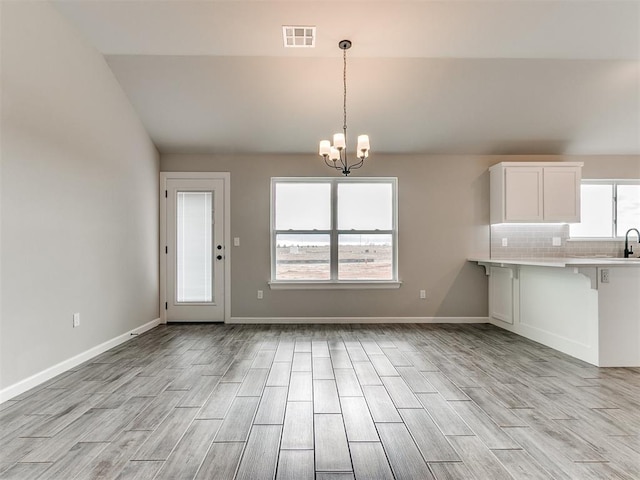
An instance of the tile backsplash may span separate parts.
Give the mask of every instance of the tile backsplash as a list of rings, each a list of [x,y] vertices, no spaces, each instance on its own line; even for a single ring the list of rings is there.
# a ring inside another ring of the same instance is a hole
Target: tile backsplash
[[[624,242],[615,240],[605,241],[589,241],[569,240],[569,224],[501,224],[491,226],[491,258],[539,258],[585,256],[600,256],[623,257]],[[554,246],[553,239],[559,239],[560,246]],[[507,238],[507,246],[503,246],[502,241]],[[634,238],[634,248],[636,243]]]

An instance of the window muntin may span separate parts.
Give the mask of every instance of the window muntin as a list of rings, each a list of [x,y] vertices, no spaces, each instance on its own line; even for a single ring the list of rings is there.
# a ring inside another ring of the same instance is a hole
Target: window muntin
[[[272,281],[277,282],[382,282],[397,281],[397,221],[396,178],[272,178]]]
[[[624,237],[627,230],[640,224],[640,182],[630,181],[598,180],[600,181],[583,181],[581,187],[581,223],[570,224],[570,238],[576,238],[611,239]]]

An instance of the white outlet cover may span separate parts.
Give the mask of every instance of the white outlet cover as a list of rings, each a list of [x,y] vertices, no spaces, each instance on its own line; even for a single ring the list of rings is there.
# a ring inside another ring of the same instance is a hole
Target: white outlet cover
[[[507,247],[508,245],[508,238],[502,238],[502,245],[503,247]]]
[[[233,242],[234,246],[236,247],[240,246],[240,238],[238,237],[234,237]]]
[[[560,246],[562,245],[560,237],[552,237],[552,246]]]

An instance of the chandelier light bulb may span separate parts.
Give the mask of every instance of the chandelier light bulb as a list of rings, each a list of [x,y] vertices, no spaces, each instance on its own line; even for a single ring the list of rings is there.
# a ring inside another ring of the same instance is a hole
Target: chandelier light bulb
[[[328,155],[330,154],[331,144],[329,140],[321,140],[319,146],[319,154],[322,156]]]

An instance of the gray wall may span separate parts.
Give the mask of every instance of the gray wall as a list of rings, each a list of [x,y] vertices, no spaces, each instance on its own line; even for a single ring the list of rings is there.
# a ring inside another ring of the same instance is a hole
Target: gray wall
[[[2,120],[1,246],[0,390],[159,317],[158,312],[158,153],[101,55],[88,45],[48,2],[1,2]],[[72,329],[72,313],[81,313],[81,327]]]
[[[411,156],[373,155],[368,165],[353,174],[359,176],[398,176],[399,201],[399,276],[403,284],[399,290],[294,291],[270,290],[267,284],[270,277],[270,234],[269,230],[270,180],[271,176],[322,176],[333,175],[316,155],[264,155],[256,156],[234,155],[173,155],[161,155],[161,171],[227,171],[231,173],[231,237],[240,237],[241,247],[231,247],[232,289],[232,317],[484,317],[487,313],[487,284],[483,270],[465,261],[468,254],[478,251],[488,253],[488,166],[497,161],[491,157]],[[419,289],[427,289],[427,301],[419,299]],[[257,289],[265,290],[264,300],[256,300]]]

